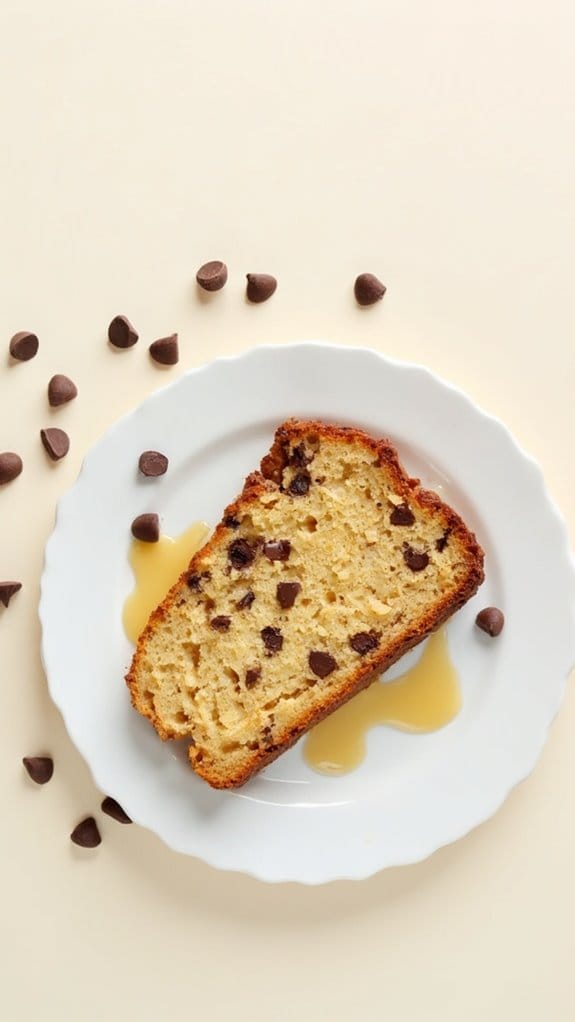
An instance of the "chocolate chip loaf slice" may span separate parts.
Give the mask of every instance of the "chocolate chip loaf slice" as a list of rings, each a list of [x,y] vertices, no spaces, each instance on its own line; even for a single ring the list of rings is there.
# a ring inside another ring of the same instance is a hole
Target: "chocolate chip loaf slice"
[[[289,421],[277,430],[271,451],[262,461],[261,472],[250,475],[239,498],[227,510],[208,543],[194,556],[188,569],[153,614],[139,640],[127,679],[134,707],[151,721],[162,738],[189,738],[189,758],[195,771],[217,789],[238,786],[294,743],[304,732],[343,703],[441,624],[475,593],[483,578],[483,552],[459,516],[434,493],[424,490],[402,470],[394,447],[359,430],[315,422]]]

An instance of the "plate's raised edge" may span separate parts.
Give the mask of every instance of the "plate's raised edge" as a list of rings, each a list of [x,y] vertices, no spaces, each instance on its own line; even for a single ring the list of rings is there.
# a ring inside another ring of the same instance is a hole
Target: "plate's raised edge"
[[[245,361],[272,353],[277,356],[284,352],[326,350],[337,356],[342,354],[367,356],[402,370],[421,375],[445,388],[474,414],[479,414],[500,437],[529,467],[542,499],[553,520],[565,561],[570,570],[570,615],[574,621],[574,630],[556,700],[548,718],[542,722],[539,743],[533,743],[533,749],[514,781],[508,785],[475,822],[458,829],[438,843],[435,838],[413,856],[407,856],[370,871],[352,870],[325,878],[317,876],[295,877],[279,873],[253,871],[241,865],[235,866],[216,855],[200,857],[209,865],[216,869],[248,875],[255,879],[271,883],[296,882],[311,886],[338,880],[364,880],[385,868],[410,865],[423,861],[440,848],[450,845],[490,819],[499,809],[512,791],[530,775],[540,756],[551,726],[560,707],[569,675],[575,666],[575,558],[570,548],[567,526],[557,505],[546,489],[543,473],[537,461],[523,449],[502,421],[476,404],[457,386],[447,381],[423,365],[393,358],[367,347],[353,347],[321,341],[300,341],[290,344],[274,345],[268,344],[250,348],[237,355],[222,356],[189,370],[145,398],[142,403],[150,404],[188,377],[198,376],[217,367]],[[62,716],[69,735],[88,766],[96,786],[103,792],[113,789],[99,772],[92,767],[86,755],[81,738],[67,717],[50,681],[50,670],[45,647],[46,619],[46,580],[53,562],[59,524],[74,496],[75,490],[91,460],[91,455],[101,441],[100,437],[84,457],[76,480],[57,503],[54,528],[46,544],[40,585],[39,616],[41,627],[41,656],[51,697]],[[189,851],[159,834],[152,825],[133,815],[134,822],[152,831],[175,852],[190,855]],[[119,430],[125,421],[137,414],[140,405],[125,414],[102,434],[108,436]]]

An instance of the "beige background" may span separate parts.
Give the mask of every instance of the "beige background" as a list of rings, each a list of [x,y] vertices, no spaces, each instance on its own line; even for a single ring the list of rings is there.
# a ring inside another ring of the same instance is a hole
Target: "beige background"
[[[575,830],[573,803],[575,700],[571,686],[540,764],[491,822],[421,865],[323,888],[271,887],[174,855],[149,833],[102,819],[103,845],[94,853],[74,849],[67,834],[82,815],[98,810],[100,796],[49,700],[39,660],[36,611],[42,555],[58,496],[73,482],[86,449],[122,413],[187,367],[252,344],[316,337],[374,348],[431,366],[505,421],[544,467],[550,491],[575,527],[573,476],[575,157],[573,118],[575,12],[571,3],[357,0],[250,0],[201,3],[196,0],[3,0],[0,15],[0,92],[2,139],[0,337],[25,328],[37,330],[42,347],[35,361],[16,366],[0,358],[0,448],[21,452],[25,474],[0,493],[0,576],[21,578],[26,588],[0,616],[0,778],[2,822],[0,1018],[5,1022],[160,1018],[315,1019],[570,1020],[575,1016],[573,949]],[[212,257],[229,263],[230,285],[213,300],[200,300],[192,283],[196,267]],[[351,297],[353,275],[367,268],[383,276],[389,291],[380,307],[359,311]],[[243,274],[250,269],[277,273],[279,292],[266,306],[250,307],[243,301]],[[114,354],[104,341],[107,322],[116,312],[127,312],[142,334],[132,351]],[[162,371],[148,363],[147,342],[178,329],[183,357],[176,370]],[[70,456],[58,466],[48,463],[37,436],[45,424],[63,425],[73,438]],[[51,413],[44,394],[48,378],[60,370],[76,379],[81,396],[68,407]],[[30,784],[20,764],[21,755],[47,751],[55,755],[56,775],[45,789]],[[530,559],[545,551],[525,549],[526,586]]]

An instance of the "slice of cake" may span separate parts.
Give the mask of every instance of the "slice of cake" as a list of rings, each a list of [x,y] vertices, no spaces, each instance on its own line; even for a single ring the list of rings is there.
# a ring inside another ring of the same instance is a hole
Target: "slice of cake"
[[[238,786],[293,744],[304,732],[351,697],[447,619],[475,593],[483,578],[483,553],[474,536],[451,508],[406,475],[391,444],[356,429],[303,421],[289,421],[278,429],[270,452],[262,461],[261,472],[250,475],[239,498],[227,510],[208,543],[194,556],[189,567],[153,614],[139,640],[127,678],[134,707],[151,721],[162,738],[190,738],[189,757],[195,771],[217,789]]]

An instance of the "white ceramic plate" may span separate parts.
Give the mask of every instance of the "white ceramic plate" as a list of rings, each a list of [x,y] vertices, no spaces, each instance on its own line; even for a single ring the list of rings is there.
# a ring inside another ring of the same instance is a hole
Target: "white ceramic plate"
[[[101,790],[115,796],[134,820],[156,832],[173,849],[200,857],[215,867],[246,872],[265,880],[319,883],[342,877],[364,878],[385,867],[420,860],[494,814],[512,787],[530,772],[540,752],[575,658],[575,576],[563,523],[545,491],[541,473],[499,422],[481,412],[464,395],[421,367],[391,361],[371,351],[307,344],[254,349],[237,358],[222,359],[189,373],[157,393],[108,431],[86,458],[76,485],[59,503],[55,530],[47,546],[40,607],[44,658],[51,694]],[[463,710],[447,728],[429,735],[408,735],[383,726],[369,732],[367,756],[359,769],[341,778],[316,775],[303,761],[300,744],[237,792],[215,792],[191,772],[179,745],[161,743],[149,724],[132,711],[123,677],[133,651],[121,628],[122,604],[133,583],[127,559],[130,521],[140,512],[159,510],[164,531],[176,535],[198,518],[213,524],[268,448],[277,423],[293,414],[358,425],[394,440],[408,470],[442,492],[475,530],[486,553],[486,581],[477,596],[448,624],[449,645],[462,682]],[[170,457],[169,473],[153,483],[137,476],[137,458],[144,449],[159,449]],[[506,613],[506,628],[496,641],[490,640],[473,625],[476,612],[485,605],[499,605]]]

